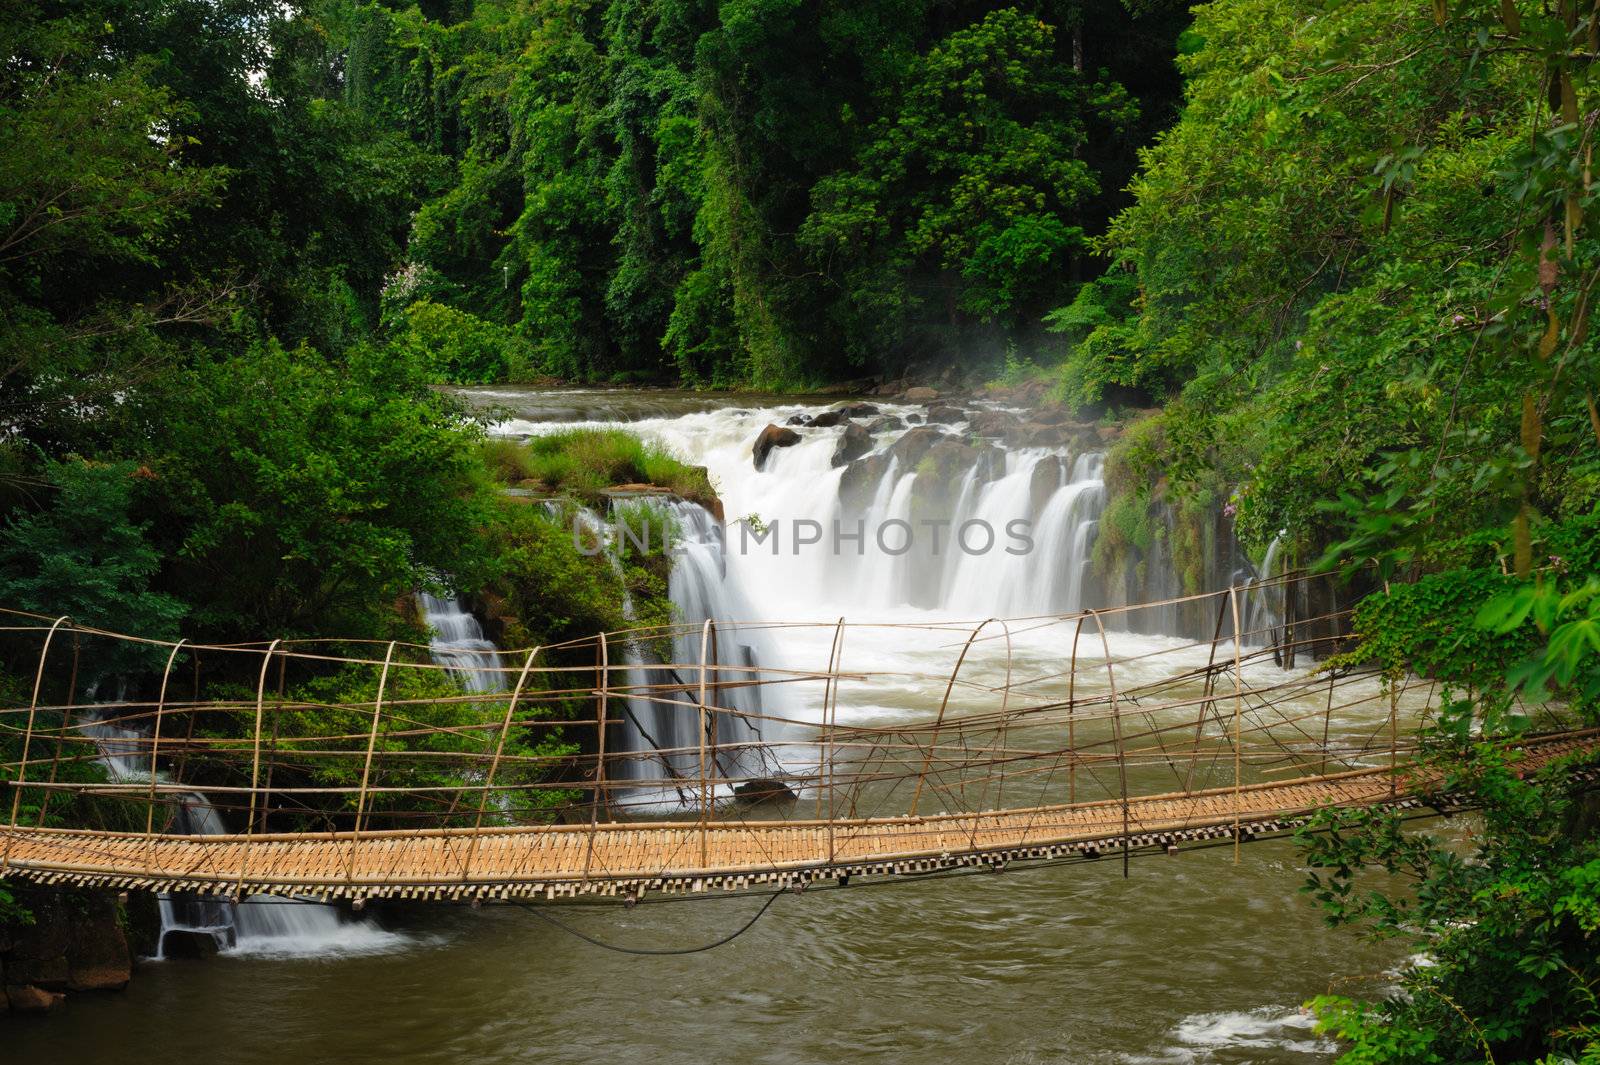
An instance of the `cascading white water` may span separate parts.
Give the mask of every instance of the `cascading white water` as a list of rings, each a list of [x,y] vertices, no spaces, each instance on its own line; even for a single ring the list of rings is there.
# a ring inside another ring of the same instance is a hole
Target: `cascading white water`
[[[1287,539],[1286,530],[1281,530],[1270,543],[1265,554],[1259,571],[1245,589],[1244,629],[1246,643],[1255,646],[1266,646],[1276,642],[1286,616],[1286,587],[1269,587],[1269,583],[1282,575],[1282,558]]]
[[[433,634],[430,644],[430,653],[436,663],[445,667],[460,680],[464,688],[470,693],[491,693],[505,690],[505,682],[494,644],[487,639],[477,618],[462,606],[458,597],[441,598],[423,591],[417,597],[425,622]]]
[[[369,953],[391,949],[404,940],[365,921],[348,920],[334,907],[268,895],[249,896],[236,905],[219,897],[163,893],[157,895],[161,925],[156,958],[163,958],[169,934],[177,931],[212,937],[219,948],[241,953],[304,955],[331,953]],[[141,731],[115,722],[117,703],[107,703],[77,727],[96,744],[97,759],[113,782],[149,782],[149,740]],[[169,832],[187,835],[225,835],[229,832],[222,816],[199,792],[178,793]]]
[[[667,808],[698,803],[698,793],[687,783],[699,777],[700,717],[680,691],[654,698],[647,689],[668,683],[692,690],[700,680],[701,642],[705,638],[706,681],[713,692],[718,681],[736,682],[748,678],[750,670],[776,658],[759,635],[715,627],[716,623],[756,616],[734,580],[729,580],[723,528],[701,505],[677,499],[651,499],[624,517],[649,527],[621,529],[584,507],[575,516],[585,543],[596,542],[620,577],[624,569],[616,552],[619,537],[631,534],[637,542],[648,536],[659,546],[669,532],[676,540],[667,591],[681,630],[671,642],[671,670],[633,639],[619,646],[622,694],[612,704],[622,723],[607,761],[611,778],[641,783],[626,800],[630,808]],[[751,721],[764,711],[760,688],[734,686],[707,698],[722,710],[711,713],[706,741],[721,777],[738,780],[777,772],[760,749],[761,731]],[[632,599],[624,590],[623,616],[634,618]]]

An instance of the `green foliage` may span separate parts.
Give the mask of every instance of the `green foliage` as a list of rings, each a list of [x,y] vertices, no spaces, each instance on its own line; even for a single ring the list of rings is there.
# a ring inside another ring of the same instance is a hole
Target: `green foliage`
[[[396,342],[414,351],[419,361],[432,366],[439,379],[464,384],[523,379],[527,374],[531,359],[527,343],[508,328],[445,305],[420,299],[405,309]]]
[[[152,476],[148,469],[128,462],[102,464],[71,459],[46,466],[49,505],[35,513],[16,517],[0,531],[0,604],[51,616],[68,615],[76,624],[138,634],[159,640],[175,638],[186,607],[181,601],[150,588],[163,559],[148,537],[149,525],[131,518],[135,488]],[[118,646],[115,658],[97,658],[97,668],[114,673],[149,665],[163,655],[162,649]]]
[[[641,440],[638,436],[621,430],[601,429],[574,429],[539,435],[521,443],[498,439],[485,443],[485,458],[498,477],[509,483],[531,483],[549,494],[570,496],[591,505],[602,505],[607,489],[625,485],[647,485],[665,488],[684,499],[711,505],[716,497],[705,467],[686,465],[661,446]]]
[[[475,428],[447,398],[429,389],[430,368],[413,353],[393,347],[357,349],[339,367],[311,349],[287,350],[269,341],[220,361],[196,366],[140,410],[158,453],[152,460],[155,526],[169,564],[163,586],[193,606],[193,617],[206,631],[239,634],[309,632],[372,636],[390,624],[386,604],[444,572],[470,583],[483,568],[481,527],[485,513]]]

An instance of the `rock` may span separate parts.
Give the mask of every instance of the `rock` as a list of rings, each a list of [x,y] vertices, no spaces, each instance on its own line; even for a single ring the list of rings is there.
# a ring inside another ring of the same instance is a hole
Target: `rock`
[[[785,425],[790,426],[807,426],[813,423],[810,416],[802,414],[795,414],[785,421]]]
[[[866,508],[871,501],[888,467],[890,460],[886,454],[880,453],[866,456],[846,466],[841,476],[839,490],[839,497],[845,511],[858,513]]]
[[[1044,425],[1033,421],[1014,426],[1006,432],[1005,438],[1012,446],[1022,448],[1049,448],[1066,446],[1072,438],[1072,431],[1065,425]]]
[[[895,381],[893,382],[886,382],[873,390],[870,394],[881,397],[889,397],[901,394],[905,390],[904,381]]]
[[[872,436],[865,428],[851,421],[846,426],[831,461],[833,467],[843,466],[872,450],[873,446]]]
[[[1102,426],[1097,429],[1096,434],[1098,438],[1101,442],[1109,442],[1117,439],[1121,434],[1122,429],[1118,426]]]
[[[868,432],[873,433],[904,429],[906,425],[905,421],[897,416],[887,415],[874,420],[866,425]]]
[[[31,985],[5,987],[5,996],[9,1009],[14,1012],[46,1012],[61,1004],[65,997],[61,992],[50,991]]]
[[[838,408],[844,415],[850,418],[864,418],[877,416],[882,413],[880,408],[874,404],[862,402],[848,405]]]
[[[160,904],[155,894],[148,891],[131,891],[124,907],[126,915],[126,926],[130,952],[136,957],[156,955],[159,951],[159,940],[161,927]],[[497,637],[503,637],[504,618],[496,616],[509,613],[503,601],[491,591],[480,593],[481,610],[473,611],[485,617],[487,629],[494,631]]]
[[[813,427],[822,428],[835,427],[848,419],[844,410],[840,409],[824,411],[812,418],[807,424]]]
[[[904,420],[910,424],[922,424],[926,420],[923,414],[913,412],[905,415]]]
[[[1034,468],[1030,482],[1030,515],[1036,519],[1051,495],[1061,486],[1066,472],[1063,462],[1059,457],[1052,455],[1041,460]]]
[[[1004,411],[980,411],[972,412],[968,419],[971,432],[977,436],[996,438],[1005,436],[1008,431],[1019,423],[1015,414]]]
[[[927,420],[929,424],[953,424],[967,420],[966,414],[958,408],[947,406],[936,406],[930,408],[927,413]]]
[[[940,392],[936,389],[924,386],[908,388],[901,397],[908,403],[930,403],[940,398]]]
[[[904,473],[913,471],[921,459],[931,448],[947,435],[942,430],[927,426],[910,429],[889,448],[887,454],[892,458],[898,460],[900,471]]]
[[[86,900],[83,911],[69,925],[67,949],[68,974],[66,988],[71,991],[100,990],[119,990],[126,986],[132,974],[132,957],[114,897],[96,893]]]
[[[758,778],[735,786],[733,790],[736,797],[742,802],[754,805],[783,802],[792,802],[798,799],[796,793],[781,780],[766,778]]]
[[[1049,407],[1036,410],[1033,414],[1032,421],[1042,424],[1053,425],[1063,424],[1072,420],[1070,412],[1061,407]]]
[[[792,446],[801,440],[800,435],[792,429],[769,424],[758,434],[752,448],[755,468],[759,471],[763,469],[768,455],[774,447],[787,447]]]
[[[163,938],[162,949],[163,956],[170,959],[203,959],[215,956],[218,951],[217,941],[209,932],[193,931],[181,929],[174,929],[167,932]]]

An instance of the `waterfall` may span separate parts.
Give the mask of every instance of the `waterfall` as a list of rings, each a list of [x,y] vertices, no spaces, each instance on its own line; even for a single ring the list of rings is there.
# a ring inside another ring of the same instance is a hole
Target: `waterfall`
[[[612,732],[608,772],[616,778],[640,784],[622,799],[631,808],[672,808],[698,803],[698,790],[689,785],[698,779],[700,737],[697,701],[703,622],[721,623],[706,651],[708,686],[720,680],[733,684],[749,677],[748,671],[777,658],[762,634],[736,630],[726,623],[757,617],[736,581],[729,579],[724,529],[704,507],[675,498],[647,501],[652,533],[671,526],[677,536],[667,588],[678,630],[670,642],[670,670],[656,651],[631,639],[612,652],[621,658],[621,683],[628,693],[610,702],[621,722]],[[754,686],[735,686],[707,696],[723,709],[710,716],[710,755],[720,776],[737,780],[781,772],[759,747],[762,732],[747,715],[760,715],[772,697]],[[620,529],[584,507],[575,518],[605,548],[605,555],[620,577],[623,569],[616,550]],[[657,684],[686,687],[654,698],[646,690]],[[632,599],[625,590],[621,606],[625,617],[634,618]]]
[[[1285,586],[1267,587],[1268,583],[1283,575],[1281,562],[1287,541],[1287,530],[1280,530],[1269,544],[1258,573],[1250,579],[1244,591],[1243,625],[1246,644],[1253,646],[1267,646],[1277,643],[1280,631],[1285,625],[1287,595]]]
[[[404,940],[363,921],[346,920],[335,907],[267,895],[249,896],[237,905],[225,898],[184,893],[161,893],[157,895],[161,926],[156,958],[164,958],[169,933],[182,932],[211,937],[219,949],[240,953],[299,955],[330,953],[369,953],[388,949]],[[112,782],[149,782],[149,739],[139,730],[116,722],[115,708],[123,701],[120,692],[117,703],[104,703],[77,727],[96,744],[97,760]],[[199,792],[178,793],[169,832],[185,835],[211,836],[229,834],[221,813]]]
[[[441,598],[422,591],[417,598],[425,622],[433,634],[430,644],[430,652],[435,662],[449,670],[469,693],[492,693],[506,690],[505,679],[494,644],[487,639],[477,618],[463,607],[458,597]]]

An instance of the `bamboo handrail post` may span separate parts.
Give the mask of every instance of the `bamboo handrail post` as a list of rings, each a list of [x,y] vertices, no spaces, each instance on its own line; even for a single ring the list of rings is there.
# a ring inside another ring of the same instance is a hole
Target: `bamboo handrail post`
[[[1069,803],[1076,803],[1076,773],[1078,757],[1075,736],[1075,695],[1078,648],[1083,626],[1084,615],[1080,613],[1078,617],[1071,649],[1068,677],[1068,695],[1067,710]]]
[[[1218,611],[1209,653],[1202,698],[1198,708],[1193,748],[1184,790],[1193,790],[1193,776],[1199,756],[1199,746],[1203,733],[1205,717],[1209,709],[1215,717],[1215,661],[1216,647],[1220,637],[1223,621],[1228,609],[1228,601],[1219,597]]]
[[[375,752],[377,735],[382,713],[383,699],[397,641],[390,641],[387,647],[374,700],[358,793],[358,800],[347,858],[346,875],[347,883],[353,882],[354,868],[365,812],[372,764]]]
[[[279,658],[279,671],[277,687],[277,699],[279,706],[279,712],[275,714],[270,744],[274,758],[268,760],[264,790],[266,794],[271,794],[275,765],[275,759],[283,718],[283,707],[286,688],[286,671],[288,656],[283,654]],[[265,821],[267,813],[264,808],[261,813],[263,832],[266,827]]]
[[[600,684],[598,688],[597,733],[597,747],[594,801],[591,813],[591,828],[597,824],[601,804],[606,803],[608,821],[610,817],[610,810],[605,780],[605,765],[609,684],[609,653],[607,636],[602,632],[599,636],[597,651],[599,659]]]
[[[698,755],[700,806],[699,816],[700,826],[700,856],[702,869],[708,865],[708,839],[709,827],[708,814],[710,803],[706,759],[707,715],[706,699],[707,677],[707,658],[712,622],[709,618],[702,627],[699,670],[698,701]]]
[[[482,791],[462,870],[462,882],[469,879],[486,808],[494,783],[516,707],[524,689],[531,668],[542,648],[535,646],[528,655],[506,708],[495,749]]]
[[[154,848],[153,836],[159,749],[163,728],[167,693],[172,671],[177,656],[187,640],[181,639],[173,646],[165,666],[159,691],[154,725],[148,774],[149,788],[147,799],[147,816],[145,832],[147,846],[146,863],[147,874],[153,870]]]
[[[281,642],[281,637],[273,640],[264,654],[258,682],[253,733],[251,782],[249,796],[249,807],[245,832],[247,843],[240,864],[240,869],[232,899],[236,905],[240,900],[248,868],[248,859],[250,852],[248,841],[254,835],[256,814],[258,802],[259,778],[265,685],[267,675],[273,656]]]
[[[1241,729],[1243,694],[1242,671],[1242,631],[1237,584],[1228,590],[1234,629],[1234,689],[1233,743],[1234,781],[1233,800],[1234,822],[1234,860],[1237,865],[1241,860],[1241,774],[1242,770]]]
[[[48,631],[43,643],[35,678],[16,780],[12,781],[13,801],[5,848],[0,854],[0,877],[8,870],[19,817],[22,793],[26,780],[26,774],[45,667],[50,647],[59,628],[70,620],[70,616],[63,615],[55,620]]]
[[[995,619],[989,618],[979,624],[968,637],[947,681],[946,689],[941,701],[915,785],[910,812],[911,817],[917,816],[923,786],[937,746],[948,704],[956,680],[962,665],[974,641],[986,626]]]
[[[1124,749],[1123,734],[1118,703],[1118,692],[1108,637],[1099,611],[1091,609],[1088,613],[1095,619],[1102,645],[1110,690],[1110,712],[1117,750],[1122,826],[1122,857],[1123,875],[1125,879],[1129,877],[1130,849],[1130,817],[1126,754]]]
[[[80,663],[80,633],[75,629],[73,633],[72,650],[72,660],[66,697],[66,705],[63,709],[62,723],[54,747],[48,780],[52,785],[56,781],[62,748],[71,725],[73,713],[76,708],[76,694]],[[37,823],[42,827],[53,792],[47,790],[42,798]]]

